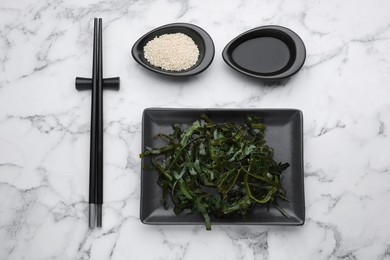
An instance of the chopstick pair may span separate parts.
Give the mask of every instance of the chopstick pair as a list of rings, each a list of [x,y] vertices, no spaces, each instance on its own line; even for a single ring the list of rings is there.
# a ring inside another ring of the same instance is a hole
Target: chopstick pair
[[[103,64],[102,41],[102,19],[94,18],[94,30],[93,53],[93,60],[92,79],[76,77],[76,90],[86,90],[90,89],[92,91],[91,98],[91,123],[90,146],[90,164],[89,187],[89,228],[102,227],[103,184],[103,103],[103,89],[110,89],[119,90],[120,81],[119,77],[103,79]]]

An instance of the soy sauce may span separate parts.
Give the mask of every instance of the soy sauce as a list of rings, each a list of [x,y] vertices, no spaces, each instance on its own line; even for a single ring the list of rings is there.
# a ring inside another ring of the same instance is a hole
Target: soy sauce
[[[254,38],[241,43],[234,49],[232,53],[232,57],[235,63],[239,66],[246,70],[258,73],[271,74],[279,71],[283,69],[288,63],[290,59],[290,51],[287,45],[281,40],[277,38],[273,37],[260,37]]]

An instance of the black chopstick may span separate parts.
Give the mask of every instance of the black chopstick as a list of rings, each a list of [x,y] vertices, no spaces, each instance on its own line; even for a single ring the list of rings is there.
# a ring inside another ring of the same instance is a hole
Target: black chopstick
[[[98,61],[98,21],[95,17],[94,22],[94,29],[93,52],[93,66],[92,71],[91,102],[91,123],[90,146],[90,165],[89,188],[89,228],[95,228],[96,212],[96,185],[97,165],[96,161],[97,157],[97,149],[96,145],[97,145],[96,139],[97,135],[97,102],[98,100],[97,95],[98,93],[97,88],[98,66],[97,67]]]
[[[97,89],[97,123],[97,135],[96,139],[97,157],[97,167],[96,190],[96,217],[97,221],[96,226],[98,227],[102,227],[102,215],[103,193],[103,130],[103,70],[102,43],[102,20],[103,19],[99,18],[98,43],[98,66]]]
[[[93,53],[93,60],[92,79],[86,78],[76,77],[75,84],[77,90],[92,90],[91,99],[91,125],[90,148],[90,163],[89,196],[89,228],[102,227],[103,184],[103,109],[103,89],[119,90],[120,82],[120,78],[118,77],[104,79],[103,74],[102,27],[102,19],[94,18],[94,30]]]

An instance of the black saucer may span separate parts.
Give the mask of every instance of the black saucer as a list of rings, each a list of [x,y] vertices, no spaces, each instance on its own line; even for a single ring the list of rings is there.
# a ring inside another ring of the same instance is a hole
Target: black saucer
[[[244,33],[235,38],[224,48],[222,56],[226,63],[234,69],[246,75],[265,80],[279,80],[287,78],[293,75],[299,71],[303,65],[306,57],[306,51],[304,43],[298,35],[289,29],[285,27],[270,25],[255,28]]]
[[[174,23],[159,27],[149,32],[140,38],[134,45],[132,49],[132,56],[142,66],[154,72],[165,75],[177,77],[183,77],[195,75],[201,73],[209,67],[213,60],[215,51],[214,44],[208,33],[201,28],[195,25],[186,23]],[[182,33],[192,38],[199,50],[199,58],[197,62],[194,66],[187,70],[177,72],[164,70],[149,63],[145,58],[143,48],[149,41],[164,34],[172,34],[174,33]]]

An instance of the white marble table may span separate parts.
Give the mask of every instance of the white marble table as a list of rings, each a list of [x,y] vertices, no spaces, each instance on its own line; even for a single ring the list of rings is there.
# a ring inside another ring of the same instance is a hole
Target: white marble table
[[[25,1],[1,0],[0,8],[0,259],[273,259],[390,259],[390,2],[385,0],[359,1],[194,1],[125,1]],[[142,224],[139,219],[140,179],[141,117],[143,108],[152,107],[273,108],[299,108],[304,113],[304,133],[306,221],[302,227],[232,226],[214,226],[210,233],[201,226],[150,226]],[[289,27],[301,36],[307,46],[307,60],[302,70],[283,86],[268,86],[234,71],[223,62],[220,52],[231,39],[249,29],[266,24],[275,24]],[[215,41],[216,55],[211,67],[203,73],[190,79],[174,81],[145,70],[132,59],[130,52],[133,43],[146,32],[156,27],[173,22],[189,22],[204,28]],[[89,230],[87,221],[90,113],[90,91],[79,92],[74,89],[74,77],[80,76],[90,77],[92,62],[93,17],[103,17],[104,31],[104,76],[121,76],[120,92],[106,91],[104,95],[104,146],[105,196],[103,229]]]

